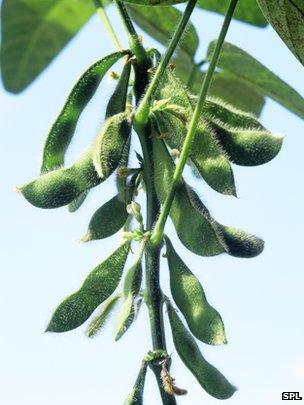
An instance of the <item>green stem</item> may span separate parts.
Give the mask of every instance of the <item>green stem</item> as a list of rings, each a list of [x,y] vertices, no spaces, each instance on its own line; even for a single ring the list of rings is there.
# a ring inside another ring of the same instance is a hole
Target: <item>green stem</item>
[[[122,1],[118,0],[114,0],[121,18],[129,37],[129,42],[131,50],[136,57],[137,63],[145,62],[148,58],[147,54],[143,46],[140,38],[137,33],[131,20],[125,5]]]
[[[154,76],[148,88],[142,101],[139,106],[135,116],[135,121],[145,124],[148,120],[152,98],[156,91],[160,81],[171,58],[184,32],[191,15],[196,4],[198,0],[189,0],[187,6],[172,38],[167,49],[163,58],[158,66]]]
[[[234,11],[239,0],[231,0],[216,46],[207,72],[203,82],[199,96],[187,133],[180,156],[179,160],[176,166],[171,187],[151,237],[152,244],[157,245],[162,241],[165,224],[170,212],[171,207],[177,186],[181,178],[191,147],[203,109],[206,98],[211,82],[220,54]]]
[[[105,10],[105,5],[103,4],[103,0],[93,0],[94,6],[95,4],[97,14],[99,15],[105,27],[108,32],[111,39],[113,43],[118,50],[122,49],[121,45],[112,25],[110,20]]]

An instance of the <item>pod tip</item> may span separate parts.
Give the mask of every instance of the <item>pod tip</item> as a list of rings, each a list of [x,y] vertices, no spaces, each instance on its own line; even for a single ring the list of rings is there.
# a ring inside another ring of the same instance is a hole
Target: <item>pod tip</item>
[[[80,240],[79,242],[81,243],[85,243],[91,241],[92,239],[92,237],[91,232],[88,231]]]

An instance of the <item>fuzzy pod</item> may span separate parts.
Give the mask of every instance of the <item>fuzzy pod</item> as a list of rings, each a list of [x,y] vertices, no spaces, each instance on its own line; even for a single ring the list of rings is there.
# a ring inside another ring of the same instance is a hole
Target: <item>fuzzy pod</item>
[[[56,309],[46,330],[48,332],[64,332],[72,330],[83,324],[92,314],[96,308],[113,294],[119,283],[130,248],[130,241],[123,244],[89,274],[78,291],[67,297]]]
[[[120,299],[120,295],[112,295],[111,297],[107,299],[107,301],[103,304],[101,309],[97,316],[91,321],[87,329],[86,333],[89,338],[92,338],[96,336],[101,330],[105,325],[107,320],[117,304],[119,299]]]
[[[124,2],[141,5],[154,6],[166,6],[173,5],[186,2],[188,0],[123,0]]]
[[[170,216],[172,220],[179,238],[184,245],[192,252],[202,256],[212,256],[217,255],[225,251],[212,224],[213,220],[210,215],[206,207],[202,205],[198,207],[193,198],[193,194],[182,179],[176,190],[175,197],[172,204],[170,212]],[[174,168],[174,164],[170,155],[163,141],[153,137],[152,139],[154,162],[155,171],[154,180],[155,188],[159,201],[163,204],[170,189],[172,183]]]
[[[283,141],[283,137],[274,135],[265,129],[256,129],[252,128],[244,129],[233,128],[228,126],[221,126],[215,123],[207,124],[214,134],[222,148],[226,153],[230,161],[238,165],[245,166],[255,166],[264,164],[272,160],[280,152]]]
[[[235,228],[222,225],[215,221],[206,207],[192,188],[187,185],[182,179],[176,190],[174,199],[170,211],[170,215],[180,241],[191,251],[196,254],[203,256],[213,256],[225,252],[232,256],[246,258],[251,258],[257,256],[263,251],[264,243],[261,239],[242,230]],[[155,166],[155,173],[154,180],[155,188],[159,201],[163,204],[170,189],[172,182],[174,170],[174,163],[163,141],[154,137],[152,141]]]
[[[69,212],[73,213],[77,211],[82,205],[86,199],[88,195],[89,191],[90,190],[87,190],[82,193],[74,200],[69,204],[68,203],[68,208]]]
[[[184,316],[191,332],[198,339],[207,344],[214,345],[221,345],[227,343],[223,321],[220,315],[208,302],[203,289],[199,281],[177,254],[170,240],[166,236],[166,255],[170,271],[170,284],[172,296],[177,306]]]
[[[194,138],[189,156],[199,173],[210,187],[223,194],[236,196],[236,191],[233,171],[226,153],[220,146],[213,132],[209,128],[205,128],[204,125],[200,124]],[[187,127],[175,116],[169,112],[164,112],[156,114],[159,125],[164,135],[165,142],[173,149],[181,150],[186,137]]]
[[[218,223],[214,223],[214,225],[217,229],[218,236],[227,253],[232,256],[242,258],[252,258],[257,256],[263,252],[264,248],[264,241],[256,236],[248,233],[240,229],[232,227],[222,225]]]
[[[65,205],[69,204],[88,190],[100,184],[104,179],[100,178],[93,165],[91,148],[88,148],[83,154],[72,166],[68,168],[55,170],[42,175],[35,180],[17,189],[26,199],[29,202],[36,207],[48,209],[61,207]]]
[[[121,74],[115,89],[107,105],[105,117],[106,119],[126,110],[127,95],[128,91],[130,76],[131,68],[131,64],[130,60],[127,60],[124,66]]]
[[[195,165],[199,173],[210,187],[223,194],[232,195],[236,195],[235,185],[233,172],[228,157],[217,141],[213,133],[200,122],[194,138],[190,152],[189,157]],[[171,111],[158,113],[159,124],[164,135],[165,140],[171,148],[181,150],[187,134],[187,124],[191,120],[194,110],[194,102],[181,81],[173,73],[168,70],[164,76],[163,82],[163,86],[159,92],[160,99],[168,99],[175,105],[180,106],[183,110],[184,119],[180,119],[173,115]]]
[[[104,123],[92,149],[92,158],[94,166],[100,178],[108,178],[118,166],[122,156],[126,144],[131,134],[131,125],[127,118],[127,113],[120,113],[111,117]]]
[[[129,51],[121,51],[109,55],[90,66],[80,78],[71,91],[64,106],[52,127],[47,137],[44,147],[41,169],[41,173],[45,173],[59,167],[63,166],[65,153],[71,141],[79,118],[82,112],[95,93],[102,79],[111,66],[121,58],[129,53]]]
[[[134,385],[131,392],[128,396],[124,403],[124,405],[142,405],[143,403],[144,386],[147,370],[147,362],[143,361],[141,367]]]
[[[130,268],[125,277],[124,281],[123,290],[124,302],[121,309],[118,320],[115,335],[115,341],[119,340],[123,335],[129,328],[135,319],[138,309],[137,304],[138,296],[142,282],[142,271],[141,256],[140,259]]]
[[[126,203],[120,200],[119,195],[116,195],[106,203],[99,208],[93,215],[89,223],[88,229],[86,233],[81,240],[83,242],[102,239],[111,236],[120,230],[124,225],[128,217],[128,214],[126,208]]]
[[[179,356],[185,365],[191,372],[205,391],[210,395],[218,399],[228,399],[233,395],[236,389],[217,369],[205,360],[196,342],[189,332],[183,324],[173,307],[169,304],[167,304],[169,318],[175,347]]]

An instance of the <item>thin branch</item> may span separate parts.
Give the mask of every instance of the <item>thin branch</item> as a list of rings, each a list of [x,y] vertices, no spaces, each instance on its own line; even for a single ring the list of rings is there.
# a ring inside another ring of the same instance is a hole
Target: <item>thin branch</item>
[[[180,156],[174,172],[171,188],[166,199],[162,210],[151,237],[152,244],[157,245],[162,241],[165,224],[170,212],[171,207],[177,186],[180,180],[187,160],[190,152],[191,147],[203,109],[206,98],[212,79],[220,54],[223,44],[231,22],[238,0],[231,0],[229,8],[225,17],[219,37],[207,72],[203,82],[199,96],[187,133]]]

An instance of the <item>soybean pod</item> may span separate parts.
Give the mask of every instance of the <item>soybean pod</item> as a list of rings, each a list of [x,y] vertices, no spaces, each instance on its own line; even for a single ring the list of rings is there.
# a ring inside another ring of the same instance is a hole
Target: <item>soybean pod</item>
[[[94,166],[101,179],[102,178],[106,178],[117,168],[120,161],[126,145],[131,133],[131,125],[127,113],[120,113],[109,118],[104,124],[94,144],[92,152],[92,157]]]
[[[94,94],[100,82],[106,73],[111,67],[115,63],[121,58],[129,53],[129,51],[120,51],[107,56],[94,64],[85,71],[71,91],[63,108],[51,129],[47,137],[44,148],[41,169],[42,174],[60,167],[64,164],[64,156],[73,136],[79,118],[82,112]]]
[[[116,341],[120,339],[125,332],[126,332],[133,322],[136,316],[137,310],[137,306],[138,296],[142,282],[142,254],[143,250],[141,250],[139,258],[135,264],[130,268],[125,277],[124,281],[123,290],[124,302],[122,306],[117,325],[116,329],[115,338]]]
[[[182,179],[177,187],[175,195],[170,212],[170,216],[174,225],[179,238],[184,245],[192,252],[202,256],[213,256],[225,252],[233,256],[247,258],[255,257],[263,251],[264,243],[261,239],[242,230],[222,225],[215,221],[206,207],[195,192]],[[155,188],[159,201],[163,204],[165,200],[173,178],[174,168],[174,163],[162,140],[153,137],[152,143],[155,160],[155,173],[154,180]]]
[[[135,383],[131,392],[127,398],[124,403],[124,405],[142,405],[143,403],[143,397],[145,380],[147,369],[147,362],[143,361],[139,372]]]
[[[90,338],[92,338],[96,336],[101,330],[104,326],[107,320],[111,313],[114,309],[117,303],[120,298],[120,295],[112,295],[103,305],[100,311],[96,317],[92,320],[87,329],[86,335]]]
[[[167,303],[168,314],[172,332],[174,344],[177,352],[185,365],[191,372],[205,391],[210,395],[218,399],[228,399],[233,395],[236,389],[217,369],[205,360],[197,344],[178,316],[175,310],[170,303]]]
[[[127,259],[130,247],[130,242],[125,242],[105,260],[100,264],[87,276],[80,289],[68,297],[57,307],[47,328],[48,332],[63,332],[72,330],[83,324],[91,315],[96,308],[113,294],[119,283],[125,263]]]
[[[131,65],[129,59],[128,59],[124,66],[116,87],[108,103],[106,111],[105,118],[108,118],[112,116],[121,112],[125,111],[126,107],[127,94],[129,82]],[[87,197],[88,191],[86,191],[83,193],[73,201],[69,204],[68,208],[70,212],[76,211],[82,204]],[[124,153],[128,155],[130,146],[130,142],[126,145]]]
[[[88,230],[81,240],[83,242],[102,239],[111,236],[120,230],[124,225],[128,217],[128,214],[126,208],[126,203],[120,199],[119,195],[116,195],[98,209],[93,215],[89,223]]]
[[[171,291],[174,301],[184,316],[193,335],[204,343],[212,345],[219,345],[227,343],[225,334],[224,325],[221,317],[217,311],[208,303],[203,289],[199,281],[177,254],[169,238],[166,236],[166,255],[170,271],[170,285]]]

